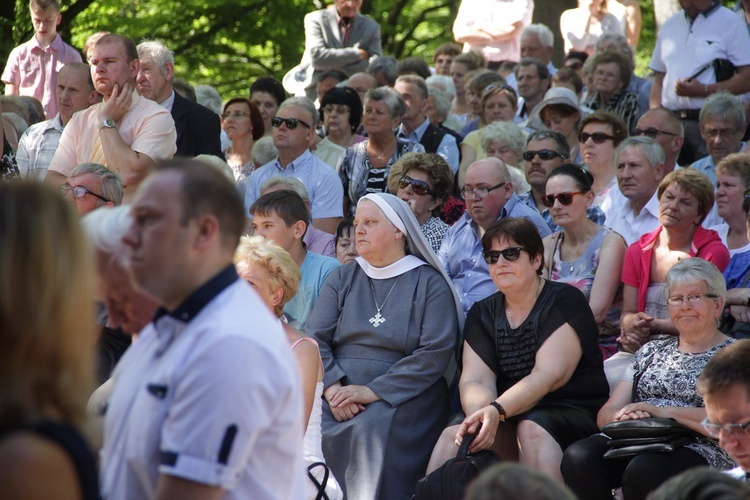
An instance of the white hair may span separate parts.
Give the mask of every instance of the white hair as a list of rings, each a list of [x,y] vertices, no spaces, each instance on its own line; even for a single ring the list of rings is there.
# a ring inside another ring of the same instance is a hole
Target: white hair
[[[212,86],[204,84],[201,84],[194,87],[197,102],[207,108],[215,112],[216,114],[221,115],[222,109],[222,100],[218,91]]]
[[[527,34],[532,34],[536,35],[542,45],[550,48],[554,47],[554,36],[552,32],[546,25],[537,23],[524,27],[521,33],[521,38]]]
[[[111,256],[112,260],[117,260],[121,265],[125,266],[125,247],[122,241],[132,222],[130,207],[126,206],[118,206],[116,207],[103,207],[86,214],[81,220],[83,229],[94,249],[107,255]]]
[[[141,43],[137,46],[137,50],[139,59],[149,57],[153,59],[162,74],[167,63],[174,65],[174,55],[172,51],[167,48],[165,44],[157,40],[149,40]]]
[[[456,92],[455,85],[451,77],[444,75],[432,75],[425,80],[425,82],[428,86],[428,91],[430,85],[438,88],[444,92],[450,94],[451,98],[455,98]]]

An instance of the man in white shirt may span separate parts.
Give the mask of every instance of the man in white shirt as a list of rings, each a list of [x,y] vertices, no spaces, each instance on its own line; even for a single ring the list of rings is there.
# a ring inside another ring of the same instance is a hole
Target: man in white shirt
[[[657,189],[664,176],[664,168],[665,156],[661,146],[649,137],[630,137],[622,142],[615,151],[615,161],[618,185],[621,193],[626,199],[625,203],[615,208],[607,218],[608,226],[621,235],[629,246],[644,234],[655,230],[660,224],[658,218],[659,202],[657,198]]]
[[[673,171],[677,166],[677,160],[684,142],[684,127],[679,117],[673,112],[665,108],[655,108],[648,111],[641,116],[637,122],[636,127],[633,131],[633,136],[646,136],[652,138],[661,146],[665,156],[664,169],[664,175]]]

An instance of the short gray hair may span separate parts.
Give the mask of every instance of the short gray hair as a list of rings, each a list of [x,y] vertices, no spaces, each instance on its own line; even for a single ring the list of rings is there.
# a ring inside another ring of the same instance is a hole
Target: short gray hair
[[[451,98],[455,97],[456,93],[455,85],[451,77],[444,75],[432,75],[425,80],[425,82],[428,86],[428,91],[430,86],[436,87],[445,92],[449,94]]]
[[[708,96],[700,110],[699,121],[702,125],[707,117],[718,117],[734,120],[737,130],[744,126],[746,117],[743,104],[738,97],[727,92],[719,92]]]
[[[619,163],[620,154],[627,149],[635,148],[639,150],[652,168],[665,163],[666,159],[663,149],[655,140],[645,136],[633,136],[626,139],[618,145],[615,151],[615,166]]]
[[[480,142],[482,149],[486,150],[491,142],[502,142],[512,149],[520,159],[524,151],[526,142],[523,133],[519,127],[512,122],[499,121],[491,123],[484,127],[480,131]]]
[[[283,101],[279,107],[278,111],[290,106],[295,106],[301,108],[311,116],[312,121],[311,125],[314,127],[320,122],[320,116],[313,102],[306,97],[296,96],[298,97],[290,97]]]
[[[396,58],[392,56],[380,56],[369,63],[366,72],[374,77],[381,73],[389,85],[393,85],[397,77],[397,66],[398,62]]]
[[[521,38],[527,34],[532,34],[536,35],[542,45],[549,48],[554,47],[554,36],[552,32],[546,25],[537,23],[524,27],[521,33]]]
[[[278,155],[278,150],[274,144],[271,136],[265,136],[255,142],[251,151],[251,157],[256,168],[258,168],[274,160]]]
[[[390,113],[392,118],[397,117],[403,117],[406,111],[406,104],[402,97],[397,91],[390,87],[383,86],[368,91],[365,96],[364,103],[366,107],[367,102],[371,100],[384,102]]]
[[[445,120],[449,114],[452,106],[452,98],[449,93],[432,84],[428,84],[428,94],[433,100],[433,106],[435,111],[438,116]]]
[[[86,214],[81,220],[81,224],[88,239],[94,249],[109,256],[121,265],[125,265],[126,252],[122,239],[130,227],[132,220],[130,207],[126,206],[103,207]]]
[[[117,206],[121,205],[123,194],[123,184],[121,176],[117,173],[109,169],[105,166],[97,163],[83,163],[76,166],[69,175],[69,178],[77,177],[86,174],[91,174],[95,176],[99,179],[101,186],[101,196],[107,199]]]
[[[281,186],[285,187],[295,192],[304,202],[309,202],[309,197],[305,186],[302,181],[295,177],[283,176],[278,176],[276,177],[272,177],[263,182],[260,189],[261,195],[265,194],[269,189]]]
[[[194,86],[197,102],[207,108],[215,112],[216,114],[221,115],[222,111],[222,100],[218,91],[212,86],[204,84]]]
[[[632,48],[629,45],[626,38],[623,34],[614,32],[605,32],[599,36],[595,44],[595,52],[601,52],[601,47],[607,43],[611,43],[617,46],[619,51],[629,59],[632,61],[634,57],[634,53]]]
[[[672,288],[681,285],[705,282],[708,288],[708,293],[719,296],[723,299],[726,298],[727,293],[726,282],[723,275],[714,264],[700,257],[694,257],[681,260],[672,266],[668,271],[663,289],[665,297],[669,297]]]
[[[174,65],[174,53],[170,50],[160,40],[149,40],[141,43],[137,46],[137,50],[139,59],[149,58],[153,59],[162,74],[167,63]]]
[[[429,95],[427,86],[425,82],[425,79],[420,76],[412,74],[406,74],[398,77],[395,83],[402,82],[409,84],[414,85],[420,95],[423,99],[427,99]]]
[[[528,135],[526,142],[526,147],[533,140],[552,140],[555,144],[557,149],[557,153],[564,157],[567,160],[570,156],[570,148],[564,136],[558,132],[552,130],[544,129],[535,131]]]

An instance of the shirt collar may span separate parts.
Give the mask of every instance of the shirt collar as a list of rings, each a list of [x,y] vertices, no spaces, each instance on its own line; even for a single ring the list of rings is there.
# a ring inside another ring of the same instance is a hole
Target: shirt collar
[[[48,48],[52,49],[59,52],[62,48],[62,40],[59,34],[58,33],[50,44]],[[46,49],[43,47],[35,35],[33,39],[35,47],[43,51]]]
[[[420,142],[430,124],[429,120],[426,116],[423,122],[420,126],[418,126],[408,137],[405,132],[403,122],[399,127],[399,135],[414,142]]]
[[[154,323],[164,316],[169,316],[183,323],[188,323],[194,319],[204,307],[223,291],[239,279],[234,265],[230,264],[221,271],[198,288],[192,293],[173,311],[170,312],[161,306],[157,311],[154,318]]]
[[[166,109],[171,112],[174,103],[175,97],[175,91],[173,90],[167,99],[159,104]]]
[[[55,117],[46,121],[44,127],[44,132],[54,129],[59,131],[63,131],[63,127],[60,114],[59,112]]]
[[[515,193],[512,193],[510,198],[507,201],[501,210],[500,215],[497,219],[508,217],[519,200]]]
[[[301,155],[288,164],[286,168],[283,167],[280,162],[278,156],[274,159],[274,166],[282,172],[287,173],[291,173],[295,172],[305,164],[309,161],[312,156],[308,148]]]

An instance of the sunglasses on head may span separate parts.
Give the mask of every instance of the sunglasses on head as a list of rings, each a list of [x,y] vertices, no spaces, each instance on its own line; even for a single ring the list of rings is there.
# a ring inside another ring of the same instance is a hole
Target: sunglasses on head
[[[525,247],[519,247],[510,247],[503,250],[491,250],[484,252],[483,256],[487,264],[496,264],[501,254],[505,260],[510,262],[515,261],[520,257],[520,252],[526,250]]]
[[[404,189],[411,186],[413,192],[420,196],[427,194],[434,196],[434,192],[429,186],[427,182],[421,180],[413,179],[407,175],[403,175],[400,179],[398,185],[400,189]]]
[[[271,117],[271,123],[274,128],[278,128],[281,127],[282,123],[286,125],[287,129],[291,130],[296,128],[298,124],[302,124],[308,129],[312,128],[309,124],[302,120],[294,118]]]
[[[603,143],[607,140],[612,140],[616,139],[612,136],[602,132],[595,132],[591,134],[583,132],[581,133],[579,138],[581,143],[586,143],[590,137],[594,143],[599,144]]]
[[[554,204],[557,199],[562,205],[567,206],[571,204],[575,195],[580,194],[586,194],[583,192],[565,192],[555,195],[545,195],[540,198],[544,206],[551,208]]]
[[[527,161],[531,161],[537,154],[542,161],[550,160],[556,157],[564,158],[562,155],[555,151],[547,149],[543,149],[538,151],[530,150],[525,151],[522,155],[523,159]]]

